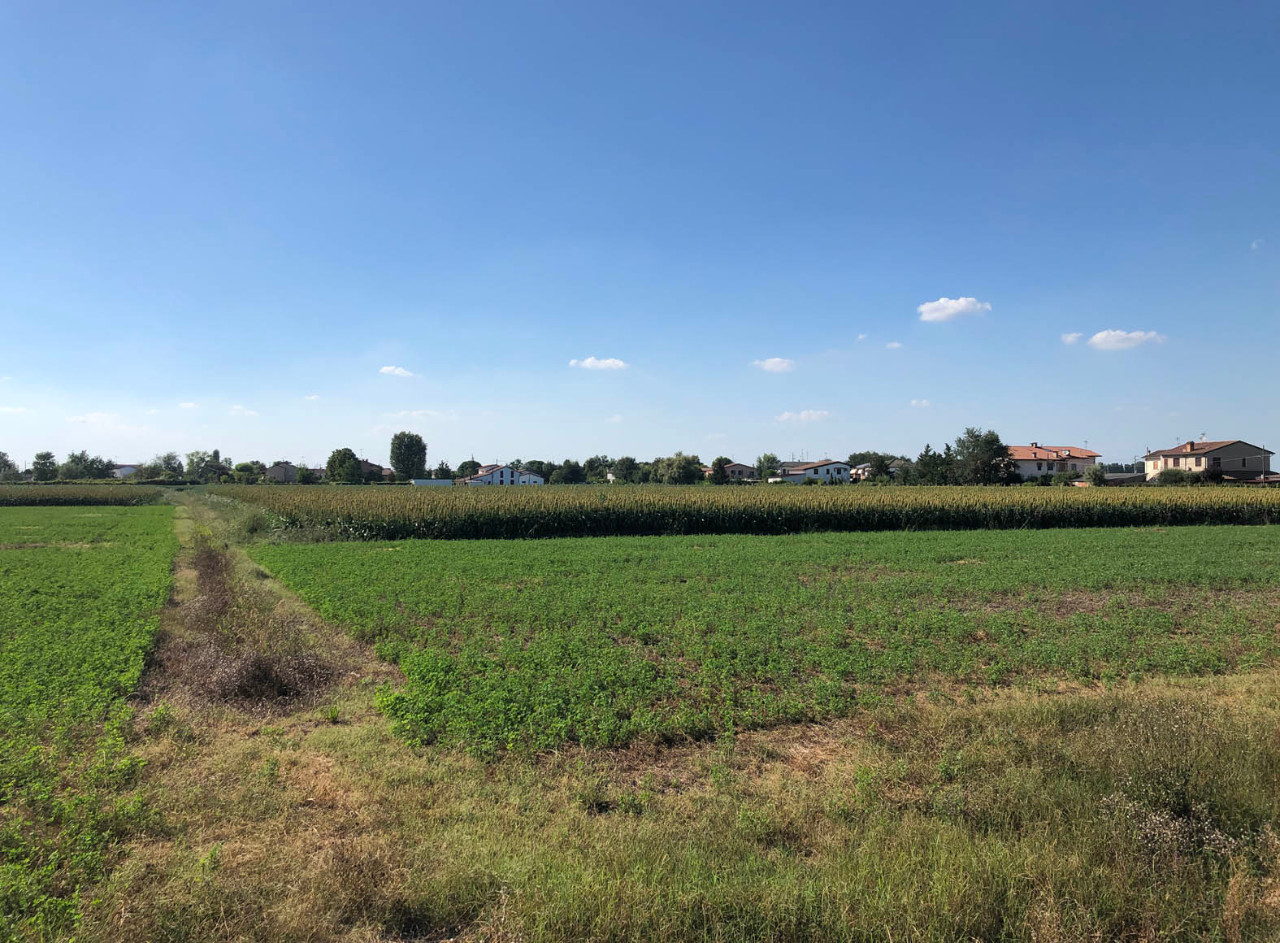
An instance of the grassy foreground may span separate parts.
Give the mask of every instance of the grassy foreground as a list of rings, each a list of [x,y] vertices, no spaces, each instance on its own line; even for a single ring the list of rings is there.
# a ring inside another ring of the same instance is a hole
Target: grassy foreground
[[[822,723],[723,726],[704,739],[634,737],[626,747],[475,753],[443,737],[414,747],[393,732],[378,707],[379,691],[410,691],[401,675],[317,615],[247,557],[277,550],[244,543],[235,505],[183,494],[175,601],[162,612],[158,647],[119,738],[128,748],[127,777],[102,780],[95,764],[64,766],[51,791],[76,789],[125,812],[98,853],[100,881],[81,884],[73,921],[9,923],[5,934],[26,941],[284,941],[288,943],[647,941],[1220,941],[1273,940],[1280,931],[1280,845],[1273,831],[1280,801],[1280,679],[1260,641],[1276,570],[1264,528],[1231,532],[1254,543],[1226,544],[1210,530],[1198,531],[1217,554],[1157,542],[1165,577],[1143,570],[1135,542],[1175,531],[1076,534],[1082,546],[964,544],[963,540],[1044,534],[861,535],[868,543],[835,551],[817,535],[757,544],[785,546],[783,555],[716,540],[601,542],[607,567],[552,541],[511,545],[542,574],[518,586],[508,560],[441,556],[429,568],[368,564],[365,590],[349,584],[329,592],[332,617],[345,619],[341,592],[378,619],[347,622],[347,630],[422,648],[426,635],[394,605],[443,582],[461,602],[453,626],[480,634],[521,613],[518,589],[541,595],[551,633],[566,615],[587,626],[585,596],[594,599],[607,625],[613,572],[631,573],[661,632],[709,596],[712,616],[751,588],[783,587],[779,622],[811,633],[859,611],[858,598],[910,618],[914,603],[1017,618],[1028,633],[1067,617],[1091,616],[1101,594],[1114,646],[1135,630],[1159,651],[1162,633],[1129,617],[1149,609],[1170,638],[1220,653],[1214,664],[1105,679],[1041,666],[1032,645],[999,685],[929,667],[903,681],[859,682],[881,693]],[[1221,609],[1234,608],[1247,653],[1213,627]],[[96,544],[148,546],[145,535],[99,529]],[[475,598],[496,608],[492,626],[459,620]],[[73,554],[94,535],[67,530],[51,543]],[[353,546],[386,559],[425,546]],[[934,648],[962,651],[967,640],[935,633]],[[652,544],[652,555],[616,556],[620,544]],[[6,831],[0,853],[17,863],[15,831]],[[877,601],[855,594],[901,579]],[[860,589],[838,590],[846,564]],[[1124,664],[1119,652],[1104,648],[1099,664]],[[7,897],[4,905],[33,908],[39,899]],[[9,822],[16,804],[0,801],[0,821]],[[64,868],[83,850],[75,845],[59,859]],[[728,674],[720,683],[731,689],[747,676]],[[67,817],[39,826],[54,836]]]
[[[176,548],[170,507],[120,508],[0,508],[0,938],[56,938],[70,931],[78,918],[80,890],[103,876],[111,844],[146,816],[145,808],[121,797],[141,768],[125,739],[132,720],[125,699],[138,684],[170,585],[170,567]]]
[[[847,716],[909,685],[978,686],[1018,679],[1083,681],[1137,676],[1209,674],[1273,664],[1280,649],[1274,618],[1280,595],[1280,542],[1273,528],[1200,527],[1167,529],[630,538],[517,542],[262,544],[252,555],[322,613],[400,664],[408,683],[384,696],[383,705],[401,733],[416,743],[443,741],[483,753],[502,748],[552,749],[571,741],[594,747],[711,736],[720,731]]]

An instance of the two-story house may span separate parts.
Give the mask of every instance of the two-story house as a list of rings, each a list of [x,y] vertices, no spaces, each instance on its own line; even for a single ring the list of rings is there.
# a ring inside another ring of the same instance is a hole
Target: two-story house
[[[1151,480],[1167,469],[1180,469],[1194,474],[1212,470],[1228,479],[1247,480],[1263,477],[1270,473],[1270,458],[1274,452],[1241,440],[1227,440],[1205,441],[1187,441],[1171,448],[1152,451],[1144,457],[1146,477]]]
[[[1008,446],[1010,456],[1016,464],[1019,475],[1024,481],[1064,472],[1075,472],[1083,474],[1087,468],[1094,465],[1101,454],[1078,446],[1044,446],[1036,442],[1026,446],[1016,445]]]

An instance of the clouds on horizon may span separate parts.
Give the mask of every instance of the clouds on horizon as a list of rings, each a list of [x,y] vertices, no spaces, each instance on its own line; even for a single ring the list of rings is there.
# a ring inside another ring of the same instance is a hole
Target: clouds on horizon
[[[786,411],[777,416],[775,421],[782,422],[790,422],[807,423],[821,421],[830,418],[831,414],[828,410],[803,410],[798,412]]]

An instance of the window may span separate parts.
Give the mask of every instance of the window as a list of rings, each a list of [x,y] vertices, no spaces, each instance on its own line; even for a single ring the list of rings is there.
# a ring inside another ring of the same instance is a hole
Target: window
[[[1037,462],[1036,465],[1036,470],[1038,471],[1042,471],[1043,462]]]
[[[1202,457],[1196,457],[1194,466],[1198,468],[1202,466],[1203,461]]]
[[[1180,457],[1174,457],[1172,461],[1173,461],[1173,467],[1180,467]]]
[[[1216,456],[1211,458],[1211,467],[1217,468],[1221,466],[1221,458]]]
[[[1247,458],[1242,458],[1241,461],[1241,467],[1243,468],[1247,467]]]

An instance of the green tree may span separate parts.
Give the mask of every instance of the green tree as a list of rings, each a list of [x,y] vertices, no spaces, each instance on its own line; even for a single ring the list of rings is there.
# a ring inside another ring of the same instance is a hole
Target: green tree
[[[1016,464],[1011,458],[1008,449],[994,430],[985,430],[969,426],[955,442],[955,463],[959,481],[964,484],[985,485],[1009,484],[1020,482]]]
[[[450,479],[454,478],[454,472],[447,462],[442,460],[436,467],[434,471],[434,477],[438,479]]]
[[[1098,464],[1094,464],[1086,467],[1085,477],[1092,486],[1103,486],[1107,484],[1106,472],[1103,466]]]
[[[228,464],[224,464],[219,450],[215,449],[211,452],[198,450],[186,454],[185,476],[189,479],[204,482],[218,482],[222,477],[232,475],[234,471]]]
[[[6,452],[0,452],[0,481],[14,481],[20,479],[20,472],[17,465],[10,458]]]
[[[614,461],[606,455],[596,455],[587,459],[583,464],[583,472],[588,483],[603,483],[607,481],[607,475]]]
[[[678,451],[672,456],[654,460],[654,474],[657,481],[666,484],[693,484],[702,480],[704,476],[701,459],[696,455],[687,455]]]
[[[473,458],[460,463],[457,469],[457,478],[466,478],[475,475],[481,467],[480,463]]]
[[[921,484],[932,485],[943,485],[954,484],[956,480],[954,452],[949,444],[944,447],[944,451],[940,453],[933,450],[928,443],[915,461],[916,477]]]
[[[405,480],[426,477],[427,445],[419,434],[401,430],[392,437],[390,449],[390,463],[398,478]]]
[[[53,453],[48,451],[36,453],[32,466],[33,479],[37,481],[51,481],[57,477],[58,466]]]
[[[297,467],[297,474],[296,483],[308,485],[317,483],[318,478],[316,472],[309,468],[304,466]]]
[[[267,467],[260,461],[251,461],[236,464],[233,469],[233,477],[237,483],[246,484],[255,484],[261,479]]]
[[[363,482],[363,476],[360,461],[353,450],[349,448],[341,448],[333,451],[326,464],[326,477],[330,482],[352,484],[359,484]]]
[[[757,457],[755,463],[756,476],[762,481],[766,481],[768,478],[776,476],[779,465],[779,459],[777,455],[772,453],[765,453]]]
[[[628,456],[624,456],[615,460],[611,470],[615,481],[632,483],[637,481],[639,476],[639,465],[635,458]]]
[[[566,459],[557,469],[553,471],[549,480],[548,484],[583,484],[587,480],[582,465],[575,461]]]
[[[67,459],[58,468],[58,476],[65,480],[98,479],[105,479],[113,476],[113,467],[110,461],[100,456],[90,456],[87,451],[82,451],[68,454]]]
[[[729,458],[724,456],[719,456],[712,461],[710,474],[706,478],[713,485],[723,485],[729,483],[729,477],[726,468],[733,461]]]

